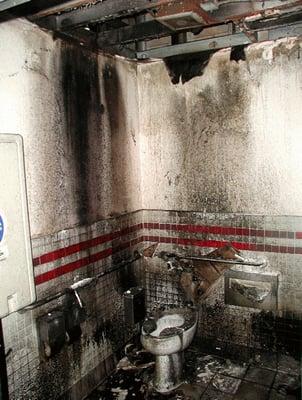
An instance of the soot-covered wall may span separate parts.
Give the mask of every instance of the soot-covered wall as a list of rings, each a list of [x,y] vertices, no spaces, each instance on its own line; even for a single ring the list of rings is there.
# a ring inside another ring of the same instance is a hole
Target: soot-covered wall
[[[26,21],[19,20],[0,25],[1,42],[0,47],[1,61],[0,72],[0,113],[1,133],[20,133],[24,137],[27,183],[32,236],[47,234],[76,225],[91,223],[110,216],[135,210],[140,208],[140,182],[137,93],[136,66],[132,63],[98,55],[60,40],[53,40],[50,34],[44,32]]]
[[[229,212],[300,215],[302,211],[302,182],[301,157],[302,145],[300,127],[302,122],[301,67],[301,40],[287,39],[276,42],[253,45],[246,49],[246,61],[230,61],[230,50],[221,50],[213,56],[201,77],[197,77],[184,84],[172,85],[166,66],[162,61],[139,65],[141,157],[142,165],[143,208],[202,211],[207,212]]]
[[[265,268],[278,275],[278,311],[268,312],[225,304],[225,290],[223,280],[201,307],[198,333],[202,338],[209,337],[213,340],[275,350],[290,349],[297,356],[301,341],[301,312],[302,196],[301,141],[302,108],[301,39],[290,38],[278,41],[252,45],[245,49],[246,60],[231,60],[229,49],[218,51],[213,56],[201,75],[183,84],[172,84],[166,64],[160,61],[141,64],[138,69],[140,117],[142,201],[144,212],[146,237],[149,242],[160,242],[163,250],[193,255],[206,254],[215,248],[229,243],[241,250],[244,257],[263,260]],[[152,303],[165,301],[172,283],[160,281],[154,274],[149,284],[157,289],[151,295]],[[256,272],[264,272],[260,267]]]
[[[285,311],[293,312],[292,305],[300,305],[301,291],[297,284],[301,256],[296,252],[291,260],[287,252],[297,249],[301,222],[294,219],[268,220],[262,216],[256,221],[245,214],[302,214],[302,193],[300,159],[302,144],[299,136],[301,123],[301,75],[300,42],[296,40],[251,46],[247,51],[247,61],[229,61],[229,51],[222,51],[213,56],[202,77],[195,78],[184,85],[173,85],[163,62],[137,65],[124,60],[102,56],[52,37],[28,22],[19,20],[0,25],[0,123],[2,133],[20,133],[24,137],[26,172],[36,285],[39,299],[65,288],[76,280],[95,275],[134,251],[134,246],[161,241],[177,252],[182,245],[184,251],[194,253],[201,245],[203,253],[228,239],[237,240],[244,249],[258,248],[281,275],[282,298],[291,300],[283,304]],[[127,287],[127,273],[109,275],[95,287],[84,290],[82,294],[91,315],[83,326],[83,336],[75,346],[66,346],[59,356],[46,364],[41,361],[35,319],[60,304],[56,302],[23,314],[15,313],[2,321],[7,348],[12,348],[8,362],[11,399],[56,399],[71,389],[71,398],[83,397],[112,369],[113,337],[123,324],[122,293]],[[241,311],[232,312],[223,304],[223,291],[219,290],[213,302],[219,301],[219,317],[212,323],[211,304],[206,304],[202,316],[206,334],[223,335],[237,317],[236,327],[247,314]],[[249,318],[240,337],[233,339],[238,342],[249,329]],[[250,235],[238,234],[237,227],[246,227]],[[234,234],[223,234],[232,226]],[[279,231],[280,245],[273,235]],[[198,212],[183,214],[184,209]],[[225,329],[216,332],[220,325]]]
[[[98,274],[118,264],[133,253],[135,244],[140,243],[139,228],[140,217],[135,211],[141,208],[136,65],[125,60],[100,55],[70,43],[54,39],[51,34],[24,20],[16,20],[0,25],[0,133],[16,133],[22,135],[24,142],[25,164],[35,281],[38,301],[65,289],[75,282]],[[65,398],[78,399],[85,397],[112,369],[114,354],[130,334],[124,325],[122,292],[128,288],[130,268],[105,275],[93,285],[80,291],[86,313],[86,319],[81,325],[82,336],[71,343],[65,343],[61,351],[45,361],[42,344],[39,339],[37,319],[57,308],[62,309],[63,297],[34,309],[12,314],[3,319],[5,347],[9,352],[7,365],[10,399],[36,400]]]

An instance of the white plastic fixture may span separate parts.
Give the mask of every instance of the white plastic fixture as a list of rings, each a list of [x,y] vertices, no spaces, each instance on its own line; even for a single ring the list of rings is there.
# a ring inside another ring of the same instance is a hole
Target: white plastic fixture
[[[0,319],[13,312],[17,311],[33,302],[36,298],[32,260],[28,214],[24,166],[23,143],[21,135],[5,134],[0,134],[0,246]]]

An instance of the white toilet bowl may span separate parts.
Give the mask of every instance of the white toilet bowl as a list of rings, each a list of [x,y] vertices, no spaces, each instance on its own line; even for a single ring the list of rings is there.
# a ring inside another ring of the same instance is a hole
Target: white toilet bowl
[[[188,308],[179,308],[177,309],[165,310],[156,315],[154,319],[157,327],[151,332],[147,333],[144,329],[144,323],[141,334],[141,343],[145,349],[156,356],[155,373],[153,384],[155,390],[161,393],[166,393],[173,390],[183,383],[183,351],[189,346],[193,339],[197,326],[197,319],[198,315],[196,311]]]

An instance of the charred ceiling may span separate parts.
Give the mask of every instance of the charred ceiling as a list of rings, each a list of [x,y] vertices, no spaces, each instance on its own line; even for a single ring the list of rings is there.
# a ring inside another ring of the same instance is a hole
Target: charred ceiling
[[[298,36],[302,34],[302,0],[267,0],[141,0],[71,0],[67,1],[53,0],[0,0],[0,19],[5,20],[18,17],[25,17],[46,29],[53,30],[56,34],[74,39],[85,45],[108,52],[139,59],[175,57],[181,55],[212,51],[220,48],[242,46],[255,42],[290,36]]]

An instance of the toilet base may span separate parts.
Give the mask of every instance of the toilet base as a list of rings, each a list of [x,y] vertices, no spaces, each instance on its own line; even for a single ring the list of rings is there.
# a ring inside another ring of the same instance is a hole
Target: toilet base
[[[153,381],[153,385],[155,390],[160,393],[167,393],[175,389],[180,386],[183,382],[183,352],[166,355],[156,356],[155,367],[155,375]]]

